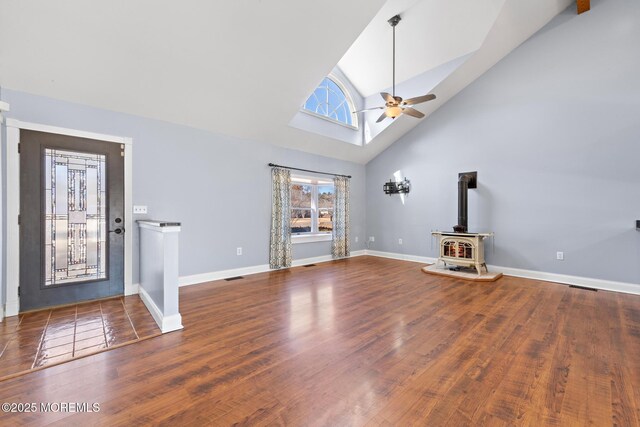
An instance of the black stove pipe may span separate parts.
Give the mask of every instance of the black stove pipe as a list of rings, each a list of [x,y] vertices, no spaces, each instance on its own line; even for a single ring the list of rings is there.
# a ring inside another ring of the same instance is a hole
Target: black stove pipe
[[[470,172],[468,173],[463,173],[459,174],[458,189],[458,224],[453,227],[455,233],[468,233],[468,188],[476,188],[477,172]]]
[[[470,179],[468,175],[463,175],[459,177],[458,186],[458,224],[454,227],[454,231],[460,233],[466,233],[468,230],[468,184]]]

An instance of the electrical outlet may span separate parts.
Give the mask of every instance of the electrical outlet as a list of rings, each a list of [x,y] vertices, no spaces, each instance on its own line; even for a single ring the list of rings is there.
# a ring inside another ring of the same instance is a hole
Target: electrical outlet
[[[401,238],[398,239],[398,244],[401,245],[403,244],[403,239]]]
[[[358,243],[359,239],[358,236],[355,236],[355,243]]]
[[[147,206],[138,205],[134,205],[133,208],[133,213],[136,214],[147,214]]]
[[[237,250],[237,254],[238,256],[242,255],[242,247],[238,247]]]
[[[564,252],[558,251],[556,255],[558,261],[559,260],[564,260]]]
[[[375,242],[375,238],[374,236],[370,236],[369,238],[369,242]]]

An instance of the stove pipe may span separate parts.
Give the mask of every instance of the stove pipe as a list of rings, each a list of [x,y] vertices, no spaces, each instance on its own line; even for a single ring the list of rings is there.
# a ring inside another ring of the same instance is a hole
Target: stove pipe
[[[453,227],[455,233],[464,233],[468,232],[468,188],[477,188],[477,172],[459,173],[458,190],[458,224]]]

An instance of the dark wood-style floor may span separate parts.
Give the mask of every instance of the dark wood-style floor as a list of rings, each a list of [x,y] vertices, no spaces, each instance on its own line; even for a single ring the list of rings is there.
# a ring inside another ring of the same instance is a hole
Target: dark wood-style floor
[[[81,414],[60,413],[0,414],[0,424],[119,425],[154,424],[177,425],[386,425],[390,426],[551,425],[640,426],[640,296],[582,290],[556,284],[506,277],[494,283],[473,283],[424,274],[419,264],[371,257],[357,258],[249,276],[242,280],[205,284],[180,289],[184,330],[42,370],[0,384],[0,402],[84,402],[100,404],[100,412]]]

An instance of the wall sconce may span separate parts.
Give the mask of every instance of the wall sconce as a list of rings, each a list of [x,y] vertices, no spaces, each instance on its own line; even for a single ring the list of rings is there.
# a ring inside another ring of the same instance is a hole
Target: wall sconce
[[[389,195],[394,194],[408,194],[410,191],[410,181],[405,177],[403,181],[397,182],[391,180],[383,185],[383,189],[384,193]]]

